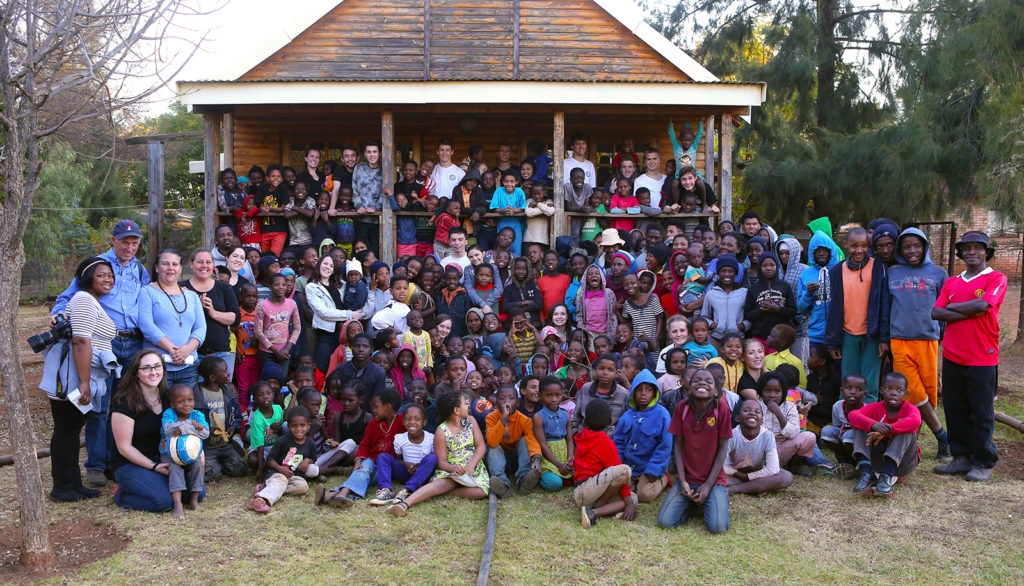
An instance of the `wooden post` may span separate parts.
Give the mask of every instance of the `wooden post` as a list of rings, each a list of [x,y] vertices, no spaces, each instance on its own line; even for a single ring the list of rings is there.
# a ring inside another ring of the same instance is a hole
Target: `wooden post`
[[[381,113],[381,139],[382,149],[381,162],[383,185],[390,189],[395,179],[395,153],[393,119],[392,111],[386,110]],[[395,226],[395,218],[388,198],[382,192],[382,210],[380,222],[380,249],[382,260],[390,266],[395,262],[397,242]]]
[[[732,150],[733,128],[731,115],[726,114],[722,115],[720,143],[721,153],[720,159],[721,163],[721,187],[719,193],[721,213],[722,219],[732,221],[732,172],[733,168],[732,157]]]
[[[234,144],[233,114],[229,113],[223,114],[224,160],[224,168],[230,168],[234,166],[234,160],[233,156]]]
[[[212,249],[216,227],[216,221],[217,199],[216,195],[217,173],[216,157],[217,153],[216,137],[219,120],[217,114],[208,112],[203,114],[204,124],[204,167],[205,205],[203,223],[203,246]]]
[[[148,142],[148,173],[149,227],[148,258],[152,267],[155,263],[157,255],[162,247],[162,227],[165,197],[164,184],[164,145],[162,141],[153,140]]]
[[[569,234],[569,223],[565,214],[565,207],[563,167],[565,154],[565,116],[563,111],[555,111],[553,118],[553,136],[554,170],[552,175],[553,187],[553,197],[556,211],[552,223],[552,234],[551,243],[553,248],[557,236]]]
[[[707,184],[715,186],[715,143],[714,139],[715,131],[715,115],[709,115],[704,124],[705,131],[704,136],[705,143],[704,147],[705,157],[704,176]]]

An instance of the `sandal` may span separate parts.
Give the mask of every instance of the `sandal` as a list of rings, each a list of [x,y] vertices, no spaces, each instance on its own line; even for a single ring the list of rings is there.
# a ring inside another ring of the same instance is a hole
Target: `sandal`
[[[265,514],[270,512],[271,508],[268,503],[264,498],[260,497],[253,497],[248,504],[248,509],[258,513]]]
[[[404,500],[400,500],[387,508],[386,512],[396,517],[403,517],[408,516],[409,506]]]

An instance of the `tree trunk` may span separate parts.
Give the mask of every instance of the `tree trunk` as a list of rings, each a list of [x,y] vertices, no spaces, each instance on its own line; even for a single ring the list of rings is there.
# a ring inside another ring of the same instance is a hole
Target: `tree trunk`
[[[1022,341],[1022,334],[1024,334],[1024,281],[1022,281],[1021,290],[1019,296],[1017,331],[1014,341]],[[1024,241],[1022,241],[1022,247],[1020,259],[1021,275],[1024,279]]]
[[[837,12],[836,0],[817,0],[817,22],[819,30],[817,45],[818,60],[817,73],[817,88],[816,111],[817,127],[822,128],[830,128],[832,121],[832,116],[835,110],[835,95],[836,63],[838,55],[838,49],[835,37],[836,18]]]

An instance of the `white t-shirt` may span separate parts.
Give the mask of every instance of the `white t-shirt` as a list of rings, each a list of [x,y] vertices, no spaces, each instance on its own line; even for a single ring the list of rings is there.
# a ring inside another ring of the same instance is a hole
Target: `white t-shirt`
[[[464,275],[466,271],[471,265],[471,264],[467,254],[461,257],[457,257],[450,255],[443,257],[440,263],[442,267],[446,267],[450,265],[454,265],[459,266]]]
[[[394,439],[395,454],[402,458],[404,462],[412,464],[417,464],[421,462],[425,456],[432,454],[434,450],[433,444],[434,434],[424,431],[424,436],[421,442],[417,444],[409,441],[408,432],[397,434]]]
[[[376,311],[371,319],[371,325],[375,331],[379,331],[389,327],[394,328],[400,335],[405,333],[408,329],[406,318],[408,314],[411,310],[407,304],[393,300],[384,307]]]
[[[592,187],[596,187],[596,171],[593,162],[587,160],[580,162],[571,156],[563,160],[563,176],[566,182],[569,182],[571,169],[580,168],[584,170],[586,182]]]
[[[661,175],[659,179],[653,179],[645,174],[640,174],[634,181],[634,196],[640,187],[645,187],[649,189],[651,196],[651,206],[657,208],[661,208],[661,191],[666,178],[666,175]]]
[[[454,164],[448,167],[443,167],[438,163],[432,172],[431,177],[435,183],[434,187],[429,193],[438,197],[451,198],[453,190],[461,181],[466,173],[460,167]]]

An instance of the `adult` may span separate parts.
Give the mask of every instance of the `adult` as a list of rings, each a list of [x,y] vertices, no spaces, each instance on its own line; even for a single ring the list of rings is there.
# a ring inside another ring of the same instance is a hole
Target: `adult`
[[[80,289],[72,298],[67,307],[72,336],[70,356],[61,356],[66,347],[63,343],[54,344],[47,355],[45,372],[40,386],[48,395],[53,422],[53,430],[50,443],[53,487],[49,497],[55,501],[70,502],[99,496],[99,491],[83,487],[79,464],[79,435],[86,421],[85,408],[89,413],[107,403],[107,379],[117,368],[116,359],[111,349],[111,342],[115,335],[115,325],[100,304],[99,299],[110,292],[114,285],[113,267],[109,261],[99,257],[92,257],[80,262],[74,276]],[[64,394],[77,388],[81,394],[76,398]],[[57,394],[59,389],[63,389],[62,396]]]
[[[339,365],[329,376],[339,373],[343,380],[358,380],[366,385],[368,391],[364,401],[365,406],[369,406],[369,401],[373,394],[385,388],[387,376],[384,370],[370,360],[372,351],[373,339],[369,334],[361,333],[349,340],[349,347],[352,353],[352,358]]]
[[[998,313],[1004,299],[1007,287],[1007,276],[986,265],[996,251],[989,243],[988,235],[979,231],[967,231],[955,246],[957,256],[966,263],[966,271],[945,281],[931,314],[931,318],[947,323],[943,341],[942,382],[943,396],[952,462],[934,469],[935,473],[956,475],[965,474],[968,481],[990,481],[999,455],[992,440],[994,429],[994,400],[997,389],[999,356],[999,332]]]
[[[586,138],[581,134],[577,133],[572,136],[572,144],[573,156],[563,160],[563,178],[569,177],[573,168],[583,168],[585,175],[587,184],[592,187],[596,187],[596,172],[594,164],[586,158],[588,145]]]
[[[445,198],[450,196],[454,188],[459,185],[466,172],[453,163],[454,147],[453,142],[447,138],[442,138],[438,142],[437,153],[439,161],[433,168],[430,176],[434,184],[429,193],[439,198]]]
[[[642,187],[646,187],[650,191],[651,201],[650,206],[659,209],[662,207],[662,191],[666,177],[661,171],[660,155],[658,151],[654,149],[647,149],[644,154],[644,160],[645,170],[643,174],[637,177],[633,184],[633,194],[635,195],[637,190]]]
[[[612,176],[606,183],[604,188],[607,193],[614,193],[618,180],[625,179],[629,181],[632,186],[637,178],[637,163],[631,158],[623,158],[615,172]]]
[[[576,168],[571,171],[564,185],[565,211],[576,212],[594,213],[594,209],[589,204],[594,189],[585,181],[585,174],[582,168]],[[571,221],[571,236],[578,241],[585,218],[573,217]]]
[[[737,384],[737,391],[744,399],[757,399],[757,381],[764,372],[765,348],[761,341],[754,338],[746,339],[743,345],[743,353],[741,357],[744,367],[744,371]]]
[[[676,199],[676,203],[681,203],[685,195],[691,193],[695,194],[697,203],[701,206],[702,211],[709,211],[717,213],[721,210],[717,204],[717,197],[711,184],[703,181],[699,176],[695,168],[690,165],[681,169],[679,173],[679,192]]]
[[[468,239],[465,229],[457,227],[450,229],[449,239],[450,249],[449,254],[440,260],[441,267],[446,267],[450,265],[458,266],[462,274],[472,265],[466,250],[466,246]]]
[[[237,173],[231,168],[226,168],[220,172],[217,190],[217,201],[219,211],[232,214],[224,222],[233,230],[237,228],[237,220],[233,214],[242,208],[247,192],[239,187],[237,180]]]
[[[493,169],[499,171],[500,175],[510,174],[514,175],[517,179],[521,179],[520,171],[511,161],[511,145],[507,143],[500,143],[498,147],[498,165]]]
[[[383,181],[381,161],[381,146],[379,141],[373,140],[367,142],[364,146],[364,153],[365,162],[356,165],[352,175],[353,204],[358,214],[377,214],[381,211],[384,195],[390,196],[392,192],[390,185],[384,185]],[[356,218],[355,225],[355,239],[364,241],[375,254],[379,254],[379,219],[375,215]]]
[[[339,345],[338,324],[352,319],[361,320],[366,314],[360,310],[353,311],[339,308],[343,305],[341,291],[342,271],[336,269],[333,258],[328,254],[316,263],[313,278],[306,286],[305,293],[309,306],[313,311],[312,326],[316,332],[316,340],[313,354],[317,369],[321,372],[328,372],[331,356]],[[357,261],[351,261],[354,265],[358,266]]]
[[[142,345],[142,335],[138,322],[140,292],[150,281],[150,275],[141,262],[135,258],[142,236],[141,228],[132,220],[122,220],[116,223],[112,231],[111,248],[99,256],[110,263],[113,268],[114,284],[110,292],[100,297],[99,301],[104,311],[112,320],[117,330],[110,346],[121,367],[127,366]],[[107,482],[104,472],[108,466],[107,416],[109,399],[118,384],[119,376],[108,377],[108,390],[97,409],[89,412],[86,418],[85,429],[87,457],[85,465],[87,472],[87,483],[94,486],[103,486]],[[51,311],[51,323],[55,321],[56,315],[65,313],[71,298],[80,290],[76,278],[56,301]]]
[[[211,251],[215,266],[227,266],[228,262],[226,257],[239,247],[239,241],[234,231],[230,225],[224,224],[220,224],[215,231],[215,246]],[[255,278],[251,269],[244,261],[242,265],[234,270],[234,274],[239,274],[246,280],[250,282],[255,282]],[[243,250],[242,260],[245,261],[245,251]]]
[[[746,239],[750,239],[757,235],[762,226],[760,217],[758,213],[752,210],[748,210],[742,215],[740,220],[742,232]]]
[[[190,257],[191,278],[180,282],[179,285],[196,293],[202,306],[206,325],[206,335],[197,351],[200,359],[209,356],[216,356],[224,360],[228,366],[229,378],[233,377],[235,362],[235,356],[231,349],[231,329],[239,325],[240,311],[237,295],[231,285],[217,278],[214,268],[214,262],[212,254],[207,248],[197,248]]]
[[[358,152],[354,146],[348,145],[344,145],[341,150],[342,154],[342,164],[334,167],[332,174],[332,188],[330,204],[330,209],[335,209],[338,199],[340,188],[352,188],[352,183],[354,170],[358,162]]]
[[[321,154],[318,148],[309,148],[304,158],[305,165],[305,169],[297,175],[296,181],[305,183],[307,187],[308,197],[315,201],[318,196],[323,190],[323,178],[320,174],[318,167],[320,162]]]
[[[241,247],[235,247],[227,256],[225,265],[230,274],[229,278],[227,282],[234,292],[237,298],[241,292],[242,286],[246,284],[255,284],[255,278],[252,274],[251,266],[246,261],[246,251]],[[243,276],[247,274],[249,277]]]
[[[197,294],[179,285],[181,273],[181,254],[174,250],[168,249],[159,253],[153,270],[157,280],[143,288],[139,296],[139,320],[145,347],[162,349],[164,360],[168,362],[166,379],[169,386],[180,383],[192,386],[198,381],[197,365],[198,359],[197,350],[206,338],[206,321],[202,303]]]
[[[168,484],[169,465],[160,461],[159,446],[161,435],[161,419],[163,410],[168,407],[166,395],[167,385],[164,361],[156,349],[148,348],[139,352],[128,366],[121,384],[111,401],[111,427],[116,448],[111,455],[111,464],[118,487],[113,496],[114,503],[121,508],[154,512],[164,512],[172,509],[173,503]],[[206,495],[204,487],[199,500]]]

